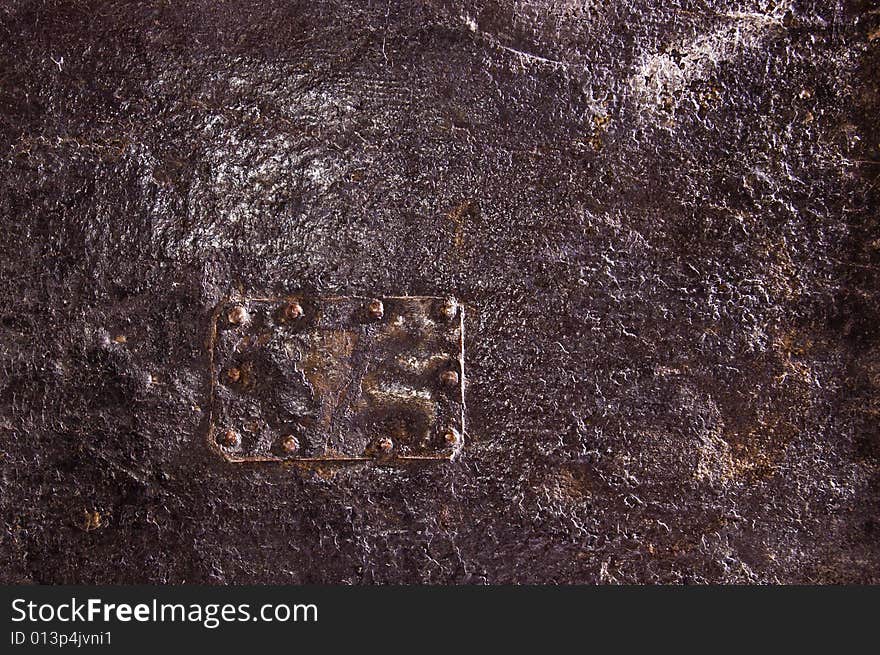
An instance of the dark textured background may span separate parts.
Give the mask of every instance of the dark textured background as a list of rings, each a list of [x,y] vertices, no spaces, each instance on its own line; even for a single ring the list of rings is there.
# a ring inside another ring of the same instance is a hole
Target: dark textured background
[[[3,582],[413,583],[718,582],[880,582],[878,272],[880,249],[877,209],[880,6],[877,2],[592,0],[397,2],[75,2],[6,0],[0,10],[0,576]],[[206,338],[211,310],[225,296],[302,291],[321,294],[455,294],[467,304],[468,443],[459,462],[434,468],[313,470],[226,464],[205,446]]]

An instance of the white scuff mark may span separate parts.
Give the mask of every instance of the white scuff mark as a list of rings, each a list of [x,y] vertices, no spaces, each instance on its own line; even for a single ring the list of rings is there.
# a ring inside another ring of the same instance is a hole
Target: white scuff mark
[[[413,387],[396,382],[385,382],[380,384],[370,392],[370,395],[384,397],[401,401],[417,399],[431,403],[432,399],[430,391],[423,389],[417,389]]]
[[[191,221],[191,230],[179,240],[181,249],[222,250],[240,246],[241,236],[258,226],[272,227],[279,220],[271,210],[300,195],[319,196],[326,193],[344,172],[344,165],[335,153],[323,153],[312,147],[306,147],[294,136],[282,134],[266,139],[244,137],[237,127],[224,128],[222,122],[213,118],[206,122],[206,130],[212,135],[211,144],[204,156],[202,168],[207,172],[189,188],[190,215],[204,219]],[[208,213],[203,199],[206,195],[214,200]],[[161,231],[165,226],[161,221],[158,226]]]
[[[783,18],[790,5],[786,3],[777,5],[767,13],[747,11],[728,12],[720,15],[724,22],[711,32],[677,43],[669,44],[663,51],[646,55],[630,78],[628,85],[634,98],[649,110],[656,110],[687,89],[692,81],[709,78],[719,64],[733,59],[744,50],[753,50],[759,48],[773,31],[783,26]]]
[[[562,62],[544,57],[499,44],[496,45],[501,49],[515,54],[525,61],[532,61],[562,67],[566,65]]]
[[[506,52],[517,55],[523,65],[530,63],[549,66],[566,69],[568,65],[564,62],[545,57],[509,46],[503,44],[493,35],[480,29],[478,23],[471,17],[466,15],[461,17],[468,30],[477,35],[486,41],[491,45]]]
[[[410,373],[417,374],[422,374],[438,367],[446,363],[449,359],[445,355],[435,354],[427,358],[422,358],[409,355],[400,355],[395,361],[401,369]]]
[[[318,158],[311,160],[304,170],[304,175],[323,192],[332,184],[338,175],[338,171],[334,171],[326,160]]]

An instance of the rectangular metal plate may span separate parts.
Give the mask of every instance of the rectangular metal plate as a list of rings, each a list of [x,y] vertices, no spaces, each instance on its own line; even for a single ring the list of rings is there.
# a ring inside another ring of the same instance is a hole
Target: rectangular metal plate
[[[374,460],[388,462],[447,460],[455,456],[463,446],[464,410],[463,308],[452,299],[433,297],[327,297],[294,296],[282,298],[256,298],[220,303],[214,314],[211,337],[211,413],[208,440],[211,447],[232,462],[286,461],[353,462]]]

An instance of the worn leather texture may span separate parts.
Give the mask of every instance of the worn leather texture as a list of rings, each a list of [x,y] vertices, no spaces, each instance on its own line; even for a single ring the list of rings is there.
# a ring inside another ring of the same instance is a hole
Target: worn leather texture
[[[878,278],[878,58],[880,7],[876,2],[787,0],[497,0],[104,2],[5,0],[0,7],[0,573],[4,583],[880,583]],[[229,298],[299,294],[456,296],[465,306],[466,436],[456,461],[431,466],[232,464],[208,447],[208,336],[213,308]]]

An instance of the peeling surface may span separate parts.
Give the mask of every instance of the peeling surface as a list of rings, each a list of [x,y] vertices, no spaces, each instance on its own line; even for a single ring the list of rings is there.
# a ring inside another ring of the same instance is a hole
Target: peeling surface
[[[198,582],[203,583],[795,583],[878,582],[880,354],[878,335],[879,7],[868,0],[625,0],[613,3],[558,0],[110,2],[6,0],[0,6],[0,565],[4,583]],[[303,467],[229,464],[204,445],[210,412],[207,335],[215,307],[226,298],[309,296],[438,296],[449,292],[466,304],[467,444],[458,459],[439,467]]]

